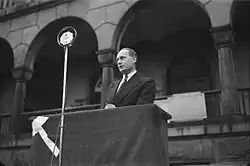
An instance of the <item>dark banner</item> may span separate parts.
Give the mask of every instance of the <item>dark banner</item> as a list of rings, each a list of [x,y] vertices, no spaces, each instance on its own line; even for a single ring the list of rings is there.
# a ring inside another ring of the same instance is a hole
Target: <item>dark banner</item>
[[[168,161],[167,152],[167,126],[166,119],[171,118],[165,112],[155,105],[143,105],[141,106],[135,106],[119,108],[107,110],[96,110],[71,113],[65,114],[65,120],[63,152],[63,166],[100,166],[102,165],[109,166],[166,166]],[[43,124],[40,128],[36,127],[33,138],[32,147],[32,165],[37,166],[48,166],[52,163],[53,166],[58,166],[58,162],[59,156],[56,152],[56,148],[49,149],[54,142],[59,149],[59,136],[58,127],[60,120],[60,115],[57,115],[49,117],[39,124]],[[47,117],[40,117],[41,120]]]

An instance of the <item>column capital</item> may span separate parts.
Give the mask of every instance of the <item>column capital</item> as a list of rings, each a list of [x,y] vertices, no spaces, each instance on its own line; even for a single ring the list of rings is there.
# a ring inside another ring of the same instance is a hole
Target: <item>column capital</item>
[[[20,66],[13,69],[13,77],[18,81],[24,82],[31,79],[32,75],[32,73],[33,73],[31,69],[30,69],[26,66]]]
[[[113,67],[114,63],[114,56],[116,52],[114,49],[108,48],[109,49],[105,49],[97,51],[96,53],[98,57],[98,60],[101,66],[104,67]]]
[[[218,49],[222,47],[231,47],[232,44],[234,44],[234,33],[232,27],[229,25],[225,25],[227,26],[223,26],[210,29],[210,31],[212,34],[214,41],[215,47]]]

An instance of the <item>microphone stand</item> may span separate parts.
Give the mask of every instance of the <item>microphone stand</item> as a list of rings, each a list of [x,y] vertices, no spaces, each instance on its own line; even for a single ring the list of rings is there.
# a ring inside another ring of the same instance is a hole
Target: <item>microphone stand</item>
[[[59,166],[62,166],[62,162],[63,158],[62,160],[63,145],[64,129],[64,116],[66,100],[66,90],[67,86],[66,88],[67,82],[67,71],[68,55],[68,46],[64,47],[65,56],[64,57],[64,67],[63,84],[63,88],[62,105],[61,117],[60,130],[60,144],[59,148],[60,146],[59,157]]]
[[[59,157],[59,166],[62,166],[63,160],[63,147],[64,129],[65,125],[64,124],[64,116],[66,100],[67,84],[67,74],[68,56],[68,51],[70,46],[72,46],[72,44],[76,38],[77,36],[77,31],[71,26],[67,26],[60,31],[57,36],[57,41],[60,46],[64,48],[64,66],[63,81],[63,85],[62,104],[61,116],[60,127],[60,138]]]

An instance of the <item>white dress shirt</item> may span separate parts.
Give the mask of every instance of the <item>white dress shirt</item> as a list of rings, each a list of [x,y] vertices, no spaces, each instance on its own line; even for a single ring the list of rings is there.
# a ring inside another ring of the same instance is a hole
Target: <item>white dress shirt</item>
[[[137,71],[135,69],[134,71],[128,74],[127,76],[127,80],[126,81],[129,81],[134,74],[136,74]],[[120,83],[117,89],[117,93],[118,92],[121,86],[125,81],[125,80],[126,76],[124,74],[122,80]]]

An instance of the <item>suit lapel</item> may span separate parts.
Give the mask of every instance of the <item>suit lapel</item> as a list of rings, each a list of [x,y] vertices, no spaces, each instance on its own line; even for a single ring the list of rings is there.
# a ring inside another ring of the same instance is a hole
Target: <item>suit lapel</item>
[[[118,103],[127,96],[130,91],[139,84],[139,77],[137,73],[136,74],[132,76],[130,80],[124,85],[123,84],[122,90],[121,88],[117,94],[115,94],[115,96],[114,100],[116,104]],[[116,88],[117,91],[117,88],[119,84],[119,82]]]
[[[119,85],[119,83],[120,83],[122,79],[115,81],[111,86],[111,92],[110,92],[113,99],[115,97],[117,89]]]

